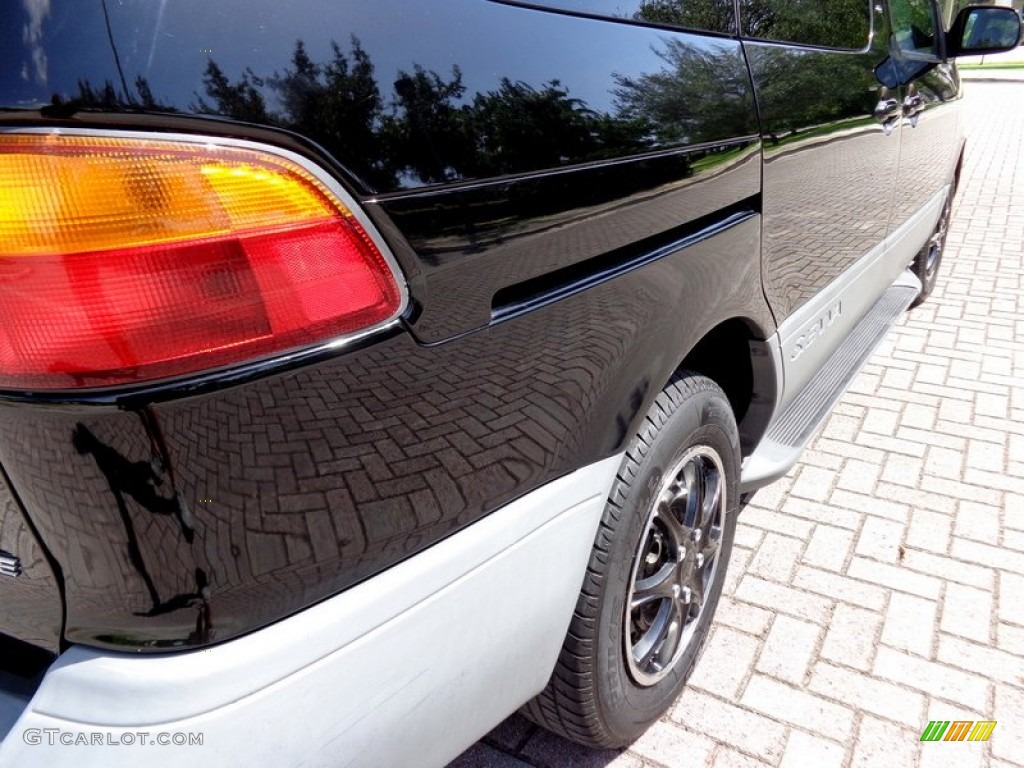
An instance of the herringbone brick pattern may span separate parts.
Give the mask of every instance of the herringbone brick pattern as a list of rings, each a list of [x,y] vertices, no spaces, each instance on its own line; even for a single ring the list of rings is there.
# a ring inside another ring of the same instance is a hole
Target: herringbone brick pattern
[[[512,717],[458,760],[457,766],[727,767],[982,766],[1024,766],[1024,133],[1015,117],[1024,113],[1022,84],[971,84],[968,95],[970,142],[940,287],[928,303],[908,314],[872,358],[795,469],[786,478],[759,493],[741,517],[726,590],[707,652],[687,689],[671,713],[622,753],[585,751]],[[929,719],[995,720],[999,722],[987,743],[921,743],[918,738]]]
[[[59,592],[44,554],[22,518],[6,482],[0,476],[0,552],[18,556],[22,573],[17,579],[0,578],[0,603],[3,607],[3,624],[5,632],[24,641],[55,649],[58,643],[61,623]]]

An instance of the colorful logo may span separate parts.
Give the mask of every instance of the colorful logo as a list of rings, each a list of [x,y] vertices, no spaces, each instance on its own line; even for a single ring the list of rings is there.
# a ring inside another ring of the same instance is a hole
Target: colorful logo
[[[921,736],[919,741],[987,741],[996,726],[997,721],[930,721]]]

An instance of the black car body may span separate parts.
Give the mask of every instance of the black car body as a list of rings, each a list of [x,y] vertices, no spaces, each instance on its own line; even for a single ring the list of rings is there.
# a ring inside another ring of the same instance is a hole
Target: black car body
[[[831,3],[799,16],[783,1],[704,2],[453,1],[29,2],[4,6],[0,30],[0,178],[8,201],[89,180],[84,176],[43,179],[24,156],[75,158],[134,151],[207,152],[278,162],[343,208],[394,283],[388,309],[368,324],[247,355],[220,358],[202,334],[220,332],[199,291],[189,368],[136,365],[162,336],[132,347],[114,373],[54,357],[25,375],[3,370],[39,332],[57,350],[44,310],[30,329],[20,307],[51,301],[32,275],[51,264],[30,247],[45,215],[75,218],[71,206],[42,213],[24,201],[0,205],[0,679],[10,690],[0,764],[111,764],[193,762],[440,765],[546,686],[556,663],[609,492],[631,443],[668,383],[684,370],[715,382],[731,408],[741,466],[729,489],[737,497],[783,475],[887,327],[934,277],[935,258],[911,274],[947,214],[964,146],[950,2]],[[46,748],[45,728],[118,740],[131,731],[204,732],[204,744],[167,750]],[[78,301],[82,276],[69,267],[62,301]],[[169,204],[143,180],[139,200]],[[91,214],[137,193],[129,184]],[[167,267],[168,281],[198,279]]]

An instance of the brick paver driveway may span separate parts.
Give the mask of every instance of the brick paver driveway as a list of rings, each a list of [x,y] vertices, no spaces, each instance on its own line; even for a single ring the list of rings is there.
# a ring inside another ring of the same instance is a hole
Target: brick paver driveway
[[[870,361],[797,467],[782,481],[760,492],[741,516],[729,578],[708,649],[688,689],[672,711],[626,752],[594,752],[578,748],[513,716],[453,764],[463,768],[598,766],[784,766],[1024,766],[1024,120],[1024,82],[968,85],[970,137],[959,199],[939,288],[929,302],[908,315]],[[929,719],[998,720],[990,742],[921,743],[918,737]]]

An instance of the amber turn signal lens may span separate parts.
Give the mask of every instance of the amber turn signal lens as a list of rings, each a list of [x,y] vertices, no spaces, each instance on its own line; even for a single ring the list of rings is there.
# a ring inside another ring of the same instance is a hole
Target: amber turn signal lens
[[[401,291],[389,263],[348,207],[305,167],[268,149],[188,141],[53,134],[0,134],[0,388],[59,389],[116,385],[182,375],[243,362],[364,330],[395,316],[401,305]]]

